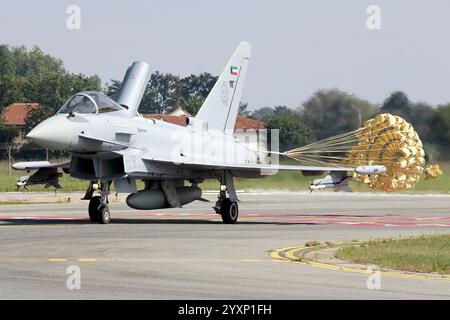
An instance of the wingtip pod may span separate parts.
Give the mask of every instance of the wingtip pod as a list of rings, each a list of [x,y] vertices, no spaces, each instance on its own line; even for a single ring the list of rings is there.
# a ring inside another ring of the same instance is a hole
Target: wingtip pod
[[[250,59],[251,55],[251,45],[250,43],[246,41],[242,41],[239,45],[236,51],[242,58]]]

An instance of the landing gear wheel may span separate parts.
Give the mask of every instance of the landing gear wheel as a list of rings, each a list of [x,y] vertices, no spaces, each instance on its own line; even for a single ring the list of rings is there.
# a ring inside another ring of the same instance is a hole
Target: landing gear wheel
[[[93,222],[99,222],[99,209],[102,204],[100,196],[96,196],[92,197],[89,203],[88,209],[90,220]]]
[[[222,219],[225,224],[234,224],[237,222],[238,218],[238,212],[239,214],[238,207],[238,203],[230,200],[231,199],[227,198],[225,199],[224,199],[221,205],[220,211]]]
[[[95,196],[90,200],[88,209],[90,220],[93,222],[104,224],[106,224],[110,223],[110,213],[109,208],[107,204],[103,203],[100,196]]]
[[[98,222],[102,224],[109,224],[110,222],[110,214],[109,207],[106,205],[104,205],[100,207],[99,214],[99,218],[98,216],[99,221]]]

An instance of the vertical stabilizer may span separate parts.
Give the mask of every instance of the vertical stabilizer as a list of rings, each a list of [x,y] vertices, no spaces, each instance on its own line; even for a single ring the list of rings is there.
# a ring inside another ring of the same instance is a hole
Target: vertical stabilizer
[[[217,129],[231,134],[233,132],[237,116],[248,64],[251,52],[251,45],[247,42],[241,42],[219,77],[217,81],[201,107],[195,118],[203,122],[208,122],[208,129]]]
[[[150,69],[148,64],[144,62],[134,62],[128,69],[123,80],[119,95],[117,99],[117,102],[128,109],[130,116],[135,116],[145,91],[150,76],[149,69]]]

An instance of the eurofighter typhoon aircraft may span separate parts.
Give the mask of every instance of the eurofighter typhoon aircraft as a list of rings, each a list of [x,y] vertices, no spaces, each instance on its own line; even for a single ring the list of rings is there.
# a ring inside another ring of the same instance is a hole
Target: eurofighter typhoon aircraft
[[[12,165],[15,170],[38,170],[29,177],[21,177],[19,186],[31,184],[46,184],[58,187],[59,168],[72,177],[90,181],[84,199],[89,200],[88,212],[91,221],[106,224],[110,222],[110,210],[107,202],[111,185],[114,181],[115,192],[129,194],[126,200],[127,205],[134,209],[145,210],[178,207],[202,198],[202,191],[197,185],[207,179],[217,179],[219,183],[218,199],[213,209],[221,216],[224,223],[232,224],[238,221],[238,201],[233,182],[233,177],[258,178],[266,176],[268,171],[288,170],[301,172],[306,176],[318,176],[330,170],[328,177],[314,180],[312,187],[316,189],[338,187],[348,180],[347,173],[354,171],[367,174],[385,172],[384,166],[368,166],[352,168],[319,167],[265,164],[261,162],[258,152],[250,149],[233,137],[233,133],[251,51],[250,43],[242,42],[237,48],[195,117],[186,119],[186,127],[154,119],[145,119],[137,111],[150,76],[149,67],[145,62],[134,62],[126,73],[116,102],[99,92],[81,92],[71,97],[56,114],[38,125],[28,133],[27,138],[48,149],[68,151],[71,155],[71,161],[53,164],[46,161],[23,162]],[[143,190],[137,190],[136,180],[142,180],[144,184]]]

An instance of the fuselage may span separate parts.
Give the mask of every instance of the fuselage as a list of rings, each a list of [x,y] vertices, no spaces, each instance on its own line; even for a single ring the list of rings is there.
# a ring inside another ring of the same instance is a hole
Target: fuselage
[[[108,158],[117,156],[118,152],[128,149],[148,158],[154,157],[158,158],[163,157],[177,163],[182,159],[213,164],[244,164],[257,163],[258,156],[256,152],[248,148],[231,135],[215,130],[210,130],[201,125],[195,125],[181,126],[154,119],[143,118],[143,116],[129,117],[126,112],[120,110],[103,114],[58,114],[42,122],[28,134],[32,140],[44,147],[53,150],[62,150],[81,156]]]

